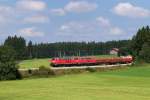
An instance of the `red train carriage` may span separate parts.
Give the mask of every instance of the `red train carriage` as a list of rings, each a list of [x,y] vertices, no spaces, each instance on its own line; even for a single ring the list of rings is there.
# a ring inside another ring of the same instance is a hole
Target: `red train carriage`
[[[71,58],[53,58],[51,61],[51,65],[55,67],[58,66],[70,66],[77,65],[75,66],[82,65],[91,65],[96,63],[96,59],[89,58],[85,57],[73,57]]]
[[[133,61],[133,60],[132,56],[125,56],[127,57],[122,57],[108,58],[101,58],[87,57],[78,57],[64,58],[53,58],[51,61],[51,65],[55,67],[64,66],[72,66],[76,65],[74,66],[89,65],[93,65],[108,64],[114,64],[121,63],[119,64],[132,63]]]

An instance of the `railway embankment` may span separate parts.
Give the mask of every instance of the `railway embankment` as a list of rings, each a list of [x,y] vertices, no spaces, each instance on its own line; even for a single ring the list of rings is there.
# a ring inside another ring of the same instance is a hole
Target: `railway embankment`
[[[131,66],[133,64],[129,63],[131,64],[122,64],[108,65],[104,65],[88,66],[80,66],[64,67],[51,67],[47,68],[43,66],[44,67],[37,68],[23,69],[19,69],[19,73],[21,74],[22,78],[37,77],[43,77],[56,76],[60,75],[73,74],[81,73],[92,72],[101,72],[105,71],[114,70],[120,69],[127,68],[127,66]]]

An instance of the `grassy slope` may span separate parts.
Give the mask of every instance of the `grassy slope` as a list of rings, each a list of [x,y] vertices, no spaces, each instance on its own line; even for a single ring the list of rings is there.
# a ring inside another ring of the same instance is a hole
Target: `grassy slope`
[[[49,63],[50,58],[46,58],[42,59],[34,59],[21,61],[19,64],[20,68],[37,68],[41,66],[49,67],[50,63],[50,61]]]
[[[69,75],[50,78],[30,79],[18,81],[8,81],[0,82],[0,100],[149,100],[150,98],[150,65],[148,66],[134,68],[130,68],[118,71],[107,72],[97,73],[90,73],[74,75]]]

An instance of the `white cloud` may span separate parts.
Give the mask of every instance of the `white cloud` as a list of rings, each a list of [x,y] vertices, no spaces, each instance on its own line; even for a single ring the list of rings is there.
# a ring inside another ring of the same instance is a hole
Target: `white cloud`
[[[78,33],[80,32],[78,31],[82,31],[81,26],[84,26],[80,23],[76,22],[69,22],[64,24],[60,27],[59,32],[62,33],[64,34],[62,35],[70,35],[75,32]]]
[[[111,25],[109,20],[108,19],[101,16],[96,19],[98,22],[99,23],[101,24],[99,25],[106,26],[110,26]]]
[[[94,33],[95,30],[97,26],[95,26],[95,23],[91,22],[87,21],[89,22],[83,22],[85,21],[80,22],[73,21],[66,23],[60,26],[58,34],[60,35],[64,35],[67,36],[65,35],[70,36],[86,36],[87,34],[87,36],[93,33]]]
[[[28,17],[23,20],[23,22],[28,23],[45,23],[49,22],[49,18],[47,16],[41,15],[33,15],[35,16]]]
[[[27,37],[40,37],[44,36],[44,33],[42,32],[37,31],[35,27],[28,27],[30,28],[25,28],[18,31],[18,35],[19,35]]]
[[[125,34],[124,30],[123,30],[120,28],[111,24],[111,22],[109,21],[110,20],[104,17],[101,16],[96,19],[98,24],[100,24],[100,26],[102,26],[105,32],[111,35],[120,35]]]
[[[70,2],[62,8],[51,9],[51,11],[50,11],[52,14],[62,16],[66,14],[67,13],[81,13],[90,12],[96,9],[98,6],[96,3],[93,3],[85,1],[72,1]]]
[[[110,23],[109,19],[108,19],[104,17],[100,16],[101,17],[97,17],[96,20],[97,21],[73,21],[66,23],[61,26],[60,25],[59,31],[58,33],[62,35],[67,35],[71,36],[71,35],[73,36],[78,35],[83,36],[87,36],[85,35],[89,36],[93,35],[98,36],[121,36],[125,34],[126,32],[122,29],[119,27],[115,26]]]
[[[109,33],[112,35],[121,35],[126,33],[121,29],[122,28],[117,27],[113,27],[109,29]]]
[[[67,31],[65,32],[71,31],[75,31],[76,29],[76,31],[82,28],[83,27],[84,27],[82,23],[74,22],[71,22],[67,23],[61,26],[60,29],[62,31]]]
[[[136,18],[139,17],[137,18],[142,17],[149,17],[150,15],[150,10],[140,7],[133,5],[130,3],[120,3],[113,8],[113,12],[117,14],[117,15],[130,17],[135,18]]]
[[[62,25],[60,28],[60,30],[65,31],[70,29],[70,26],[68,25]]]
[[[35,11],[41,11],[45,9],[46,7],[46,3],[42,1],[38,0],[18,0],[17,4],[17,8],[22,10]]]
[[[71,2],[67,4],[64,8],[65,11],[72,12],[80,13],[85,12],[89,12],[95,10],[98,6],[98,5],[94,3],[90,3],[85,1],[71,1]]]
[[[85,22],[79,22],[71,21],[73,22],[69,22],[61,26],[60,29],[61,31],[70,32],[74,32],[72,31],[77,32],[86,32],[87,30],[91,30],[92,28],[91,24],[93,23],[91,23],[89,24]]]
[[[60,8],[56,9],[51,9],[51,11],[50,12],[55,15],[61,16],[65,15],[65,13],[64,9]]]

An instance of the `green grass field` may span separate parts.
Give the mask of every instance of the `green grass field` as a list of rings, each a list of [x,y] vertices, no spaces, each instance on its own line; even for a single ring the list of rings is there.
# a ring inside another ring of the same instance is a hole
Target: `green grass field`
[[[107,58],[114,57],[118,57],[115,55],[98,55],[94,57],[101,58]]]
[[[39,68],[41,66],[50,67],[50,61],[49,63],[50,58],[47,58],[43,59],[34,59],[28,60],[24,60],[19,63],[20,68]],[[117,57],[114,55],[98,55],[100,56],[96,56],[94,57],[102,58],[113,57]]]
[[[49,67],[50,65],[50,61],[49,63],[50,58],[46,58],[42,59],[34,59],[28,60],[24,60],[20,62],[19,63],[20,68],[39,68],[41,66]]]
[[[26,79],[17,81],[4,81],[0,82],[0,100],[149,100],[150,98],[150,65],[144,65],[146,66],[136,67],[132,67],[125,69],[113,71],[105,72],[90,73],[86,73],[74,75],[70,75],[60,76],[48,78],[30,79]]]

